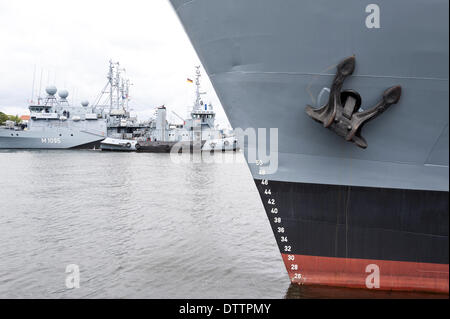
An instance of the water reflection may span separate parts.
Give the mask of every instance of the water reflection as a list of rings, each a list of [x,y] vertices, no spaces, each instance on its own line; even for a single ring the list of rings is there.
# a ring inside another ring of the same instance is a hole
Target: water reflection
[[[331,298],[336,299],[448,299],[450,295],[442,294],[411,292],[402,292],[386,291],[363,289],[342,288],[334,287],[300,285],[291,283],[284,297],[286,299],[327,299]]]

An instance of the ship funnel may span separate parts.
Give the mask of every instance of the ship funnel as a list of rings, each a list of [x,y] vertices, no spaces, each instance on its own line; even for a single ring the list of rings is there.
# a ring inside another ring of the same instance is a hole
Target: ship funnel
[[[156,119],[156,123],[157,137],[159,141],[165,141],[166,139],[166,131],[167,119],[166,108],[164,105],[157,108]]]

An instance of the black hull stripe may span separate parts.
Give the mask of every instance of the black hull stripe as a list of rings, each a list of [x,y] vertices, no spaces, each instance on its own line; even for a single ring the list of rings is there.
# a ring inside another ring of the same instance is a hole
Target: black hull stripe
[[[449,254],[448,240],[449,212],[448,192],[361,187],[268,181],[266,186],[259,180],[255,180],[281,253],[329,257],[354,258],[448,264]]]

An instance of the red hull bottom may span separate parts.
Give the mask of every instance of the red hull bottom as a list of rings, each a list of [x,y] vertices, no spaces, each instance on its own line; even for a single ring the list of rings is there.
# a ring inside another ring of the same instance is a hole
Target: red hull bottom
[[[386,290],[413,291],[423,291],[443,293],[449,293],[449,265],[428,263],[361,259],[327,257],[323,257],[287,254],[281,254],[291,281],[298,284],[319,285]]]

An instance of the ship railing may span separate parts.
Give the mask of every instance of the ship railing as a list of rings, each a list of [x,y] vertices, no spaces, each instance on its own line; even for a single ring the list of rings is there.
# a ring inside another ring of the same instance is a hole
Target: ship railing
[[[45,119],[45,120],[49,119],[51,120],[55,120],[59,119],[59,115],[56,113],[46,113],[32,112],[30,115],[30,117],[35,119],[38,120]]]

